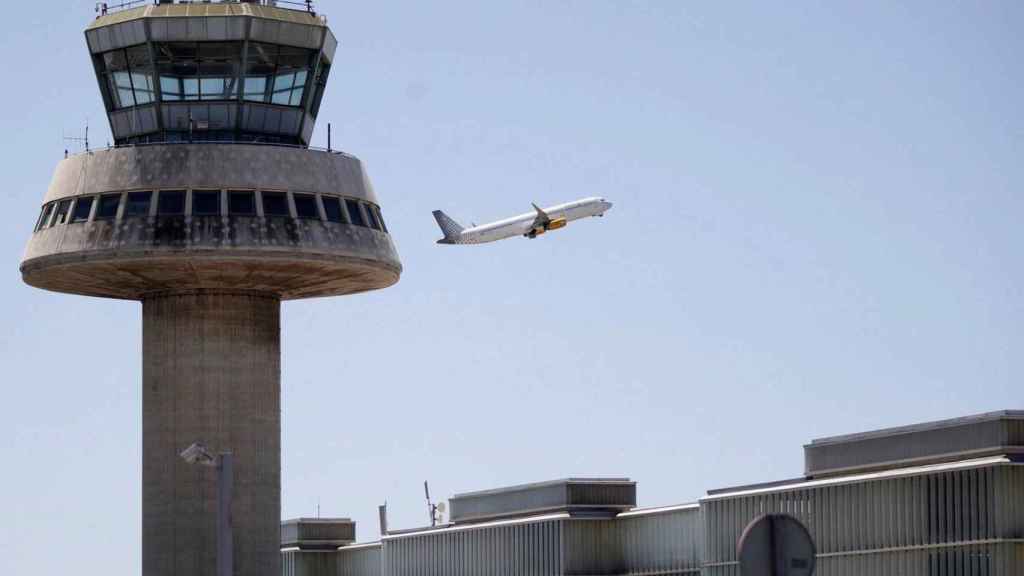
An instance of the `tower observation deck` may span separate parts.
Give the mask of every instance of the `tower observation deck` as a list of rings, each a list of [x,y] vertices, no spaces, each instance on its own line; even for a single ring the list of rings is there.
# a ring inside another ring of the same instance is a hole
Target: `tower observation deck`
[[[21,264],[22,279],[31,286],[64,293],[142,301],[143,328],[143,473],[142,572],[144,576],[214,576],[217,568],[216,471],[184,462],[178,453],[196,441],[233,455],[234,574],[249,576],[280,575],[280,301],[290,299],[344,295],[387,287],[397,282],[402,268],[376,196],[360,160],[347,154],[308,147],[338,44],[323,18],[307,10],[253,2],[157,2],[104,12],[86,28],[85,36],[116,146],[74,155],[60,162],[46,193]]]

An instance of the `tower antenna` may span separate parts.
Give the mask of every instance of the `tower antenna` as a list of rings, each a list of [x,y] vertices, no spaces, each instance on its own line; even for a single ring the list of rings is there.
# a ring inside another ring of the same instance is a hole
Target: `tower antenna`
[[[84,132],[84,137],[70,137],[62,134],[63,140],[66,141],[76,142],[84,144],[84,148],[86,152],[90,152],[89,137],[89,123],[88,118],[86,118]],[[65,150],[65,157],[67,154],[67,150]]]

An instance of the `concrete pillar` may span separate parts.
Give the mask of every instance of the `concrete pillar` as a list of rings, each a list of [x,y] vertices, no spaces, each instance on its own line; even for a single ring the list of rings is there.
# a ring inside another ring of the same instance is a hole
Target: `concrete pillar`
[[[178,454],[195,441],[204,442],[213,453],[231,451],[234,462],[234,574],[241,576],[280,576],[280,302],[276,296],[256,293],[203,291],[145,297],[143,310],[143,576],[216,576],[217,468],[187,464]]]

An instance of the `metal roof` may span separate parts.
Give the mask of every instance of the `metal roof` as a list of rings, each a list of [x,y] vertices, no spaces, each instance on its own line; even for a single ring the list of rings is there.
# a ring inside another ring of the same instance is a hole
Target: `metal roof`
[[[864,482],[869,481],[925,474],[930,473],[998,465],[1024,465],[1024,462],[1019,462],[1004,456],[999,456],[948,463],[894,469],[885,471],[794,482],[789,484],[770,484],[766,486],[729,491],[716,491],[699,500],[703,502],[754,495],[785,492],[802,489]]]
[[[572,518],[568,512],[541,515],[487,522],[482,522],[460,525],[448,525],[437,527],[428,527],[417,529],[412,529],[400,532],[391,532],[381,538],[384,540],[389,540],[423,535],[484,529],[494,527],[508,526],[541,522],[564,520]]]
[[[306,11],[288,9],[244,3],[233,3],[207,4],[172,4],[154,5],[130,9],[97,17],[87,28],[87,30],[144,18],[177,17],[202,17],[247,16],[285,22],[326,27],[326,19]]]
[[[943,420],[926,422],[903,426],[893,427],[864,432],[826,437],[812,440],[807,446],[816,446],[877,438],[887,438],[895,435],[929,431],[1003,419],[1015,420],[1024,418],[1024,410],[1002,410]]]
[[[628,478],[618,477],[596,478],[570,477],[567,478],[523,484],[491,489],[459,493],[452,496],[452,498],[474,497],[479,496],[503,494],[510,492],[520,491],[566,484],[585,484],[634,483]]]
[[[699,503],[685,503],[687,504],[671,505],[658,507],[638,508],[617,514],[614,518],[621,518],[638,517],[651,515],[664,514],[681,511],[690,510],[699,510]]]
[[[375,542],[370,542],[353,544],[340,547],[338,549],[339,552],[348,551],[353,551],[372,548],[378,548],[382,546],[382,541],[373,541]]]

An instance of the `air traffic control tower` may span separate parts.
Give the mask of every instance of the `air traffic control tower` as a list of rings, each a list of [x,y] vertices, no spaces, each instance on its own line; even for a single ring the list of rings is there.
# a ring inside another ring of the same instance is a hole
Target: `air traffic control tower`
[[[245,2],[143,1],[121,10],[103,8],[84,33],[116,146],[74,155],[60,162],[47,191],[20,268],[26,284],[52,291],[142,302],[143,341],[142,575],[147,576],[213,576],[216,570],[217,486],[215,469],[187,464],[178,454],[197,440],[216,452],[231,451],[233,464],[234,575],[276,576],[280,575],[280,304],[282,300],[345,295],[387,287],[399,281],[401,265],[362,163],[348,154],[308,147],[338,45],[325,20],[304,3]]]

